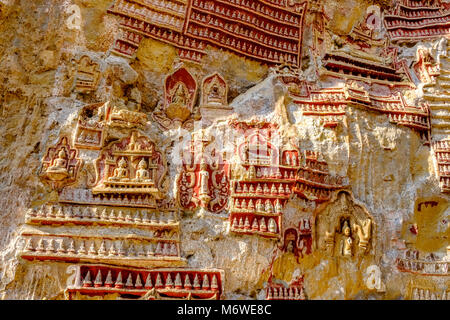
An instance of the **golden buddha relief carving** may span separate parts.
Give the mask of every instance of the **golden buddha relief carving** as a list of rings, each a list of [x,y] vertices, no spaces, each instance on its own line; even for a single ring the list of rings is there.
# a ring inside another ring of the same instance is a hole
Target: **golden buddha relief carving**
[[[315,234],[316,248],[325,251],[329,256],[351,257],[368,254],[373,250],[374,233],[374,228],[373,219],[362,205],[356,203],[352,196],[347,191],[343,191],[335,195],[329,203],[316,215],[315,222]]]
[[[54,147],[49,147],[42,161],[42,166],[39,174],[42,181],[48,184],[55,189],[60,189],[65,186],[74,183],[78,172],[82,164],[82,160],[77,158],[78,152],[75,148],[71,148],[67,137],[61,137],[58,143]]]
[[[167,168],[165,158],[161,152],[157,150],[155,144],[147,137],[139,134],[137,131],[133,131],[129,136],[119,141],[113,142],[102,151],[99,158],[95,161],[96,173],[96,185],[92,190],[93,194],[112,194],[110,193],[151,195],[157,199],[161,199],[162,182],[167,172]]]

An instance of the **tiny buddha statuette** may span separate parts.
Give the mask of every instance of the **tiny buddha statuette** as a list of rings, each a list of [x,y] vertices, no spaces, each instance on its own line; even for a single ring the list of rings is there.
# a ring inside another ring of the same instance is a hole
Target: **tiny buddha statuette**
[[[129,172],[127,168],[127,163],[125,159],[123,158],[120,159],[118,163],[118,168],[114,169],[114,173],[113,177],[110,177],[109,180],[112,181],[125,181],[129,180]]]
[[[56,159],[55,158],[52,164],[47,170],[47,174],[51,179],[56,180],[62,180],[68,176],[69,174],[67,170],[67,155],[64,148],[61,148]]]
[[[138,169],[136,172],[136,176],[135,181],[143,181],[147,182],[151,181],[150,177],[149,172],[147,169],[147,162],[143,159],[142,158],[138,165]]]
[[[345,221],[342,231],[344,237],[341,241],[341,243],[340,252],[342,256],[351,257],[352,255],[352,250],[353,240],[351,236],[351,231],[347,221]]]

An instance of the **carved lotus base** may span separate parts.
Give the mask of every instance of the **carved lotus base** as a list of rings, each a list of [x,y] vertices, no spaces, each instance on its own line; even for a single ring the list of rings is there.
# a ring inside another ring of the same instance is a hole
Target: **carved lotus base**
[[[61,181],[69,177],[69,175],[67,171],[62,169],[57,169],[51,170],[53,169],[49,168],[46,173],[45,175],[49,180],[54,181]]]

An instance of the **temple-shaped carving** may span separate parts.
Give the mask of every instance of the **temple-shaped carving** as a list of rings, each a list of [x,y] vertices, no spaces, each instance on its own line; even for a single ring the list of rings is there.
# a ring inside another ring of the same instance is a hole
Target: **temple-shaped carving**
[[[299,150],[294,146],[288,143],[283,146],[281,141],[272,141],[272,137],[278,137],[275,130],[270,124],[256,125],[236,123],[236,127],[246,128],[250,127],[252,130],[247,131],[244,142],[237,146],[236,152],[240,162],[232,171],[230,207],[230,219],[231,231],[236,233],[255,234],[265,237],[276,238],[280,237],[283,208],[290,197],[295,180],[295,175],[300,165],[301,159]]]
[[[375,83],[398,87],[411,88],[415,88],[404,60],[400,61],[397,58],[397,48],[387,47],[386,40],[382,38],[381,34],[375,30],[369,22],[374,13],[367,15],[366,20],[355,26],[350,34],[344,39],[335,36],[331,51],[325,54],[320,72],[321,76],[330,76],[336,78],[342,78],[363,81],[370,84]]]
[[[201,206],[211,212],[219,212],[223,210],[228,202],[229,192],[229,183],[227,175],[227,165],[221,155],[216,151],[214,147],[207,148],[211,141],[202,130],[194,135],[187,153],[189,159],[184,159],[183,168],[177,182],[179,204],[184,208],[193,209]]]
[[[316,248],[324,251],[330,256],[337,256],[350,258],[354,256],[367,254],[374,251],[374,240],[376,231],[373,219],[364,207],[356,203],[352,196],[347,191],[337,193],[326,207],[315,215],[315,230],[314,235]]]
[[[384,13],[384,22],[389,37],[392,41],[401,42],[416,41],[441,37],[449,38],[450,32],[450,4],[439,0],[397,0],[395,6]]]
[[[166,174],[167,170],[165,159],[162,153],[157,150],[155,143],[145,136],[141,135],[136,131],[133,131],[130,136],[117,142],[113,142],[103,150],[100,156],[95,163],[97,177],[96,178],[96,185],[92,190],[93,194],[129,194],[150,195],[156,199],[160,199],[162,195],[161,190],[162,181]]]
[[[192,121],[190,117],[193,111],[197,90],[197,82],[187,69],[183,68],[179,68],[174,72],[166,77],[164,84],[164,96],[162,105],[153,113],[153,117],[163,128],[176,128],[182,126],[187,127]]]
[[[45,182],[52,186],[55,189],[60,189],[65,186],[76,182],[77,174],[82,164],[82,160],[78,158],[78,150],[71,147],[67,137],[61,137],[56,145],[48,148],[42,161],[42,166],[40,172],[40,178]]]
[[[228,86],[224,78],[217,73],[213,74],[208,76],[203,79],[201,88],[200,111],[202,117],[202,121],[210,122],[211,121],[218,118],[224,118],[232,114],[232,108],[228,106],[227,98],[228,92]]]
[[[88,55],[83,55],[77,62],[77,69],[75,85],[75,91],[82,93],[88,93],[95,90],[98,85],[100,77],[100,72],[98,63],[94,62]]]

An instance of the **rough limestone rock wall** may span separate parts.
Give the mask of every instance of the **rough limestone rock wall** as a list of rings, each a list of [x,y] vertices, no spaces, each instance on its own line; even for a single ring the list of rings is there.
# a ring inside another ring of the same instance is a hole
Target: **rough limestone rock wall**
[[[450,189],[450,90],[450,5],[447,1],[398,0],[394,1],[248,0],[225,1],[183,0],[138,1],[130,0],[0,0],[0,298],[5,299],[296,299],[448,299],[450,295],[449,193]],[[202,20],[202,12],[209,12],[211,16]]]

